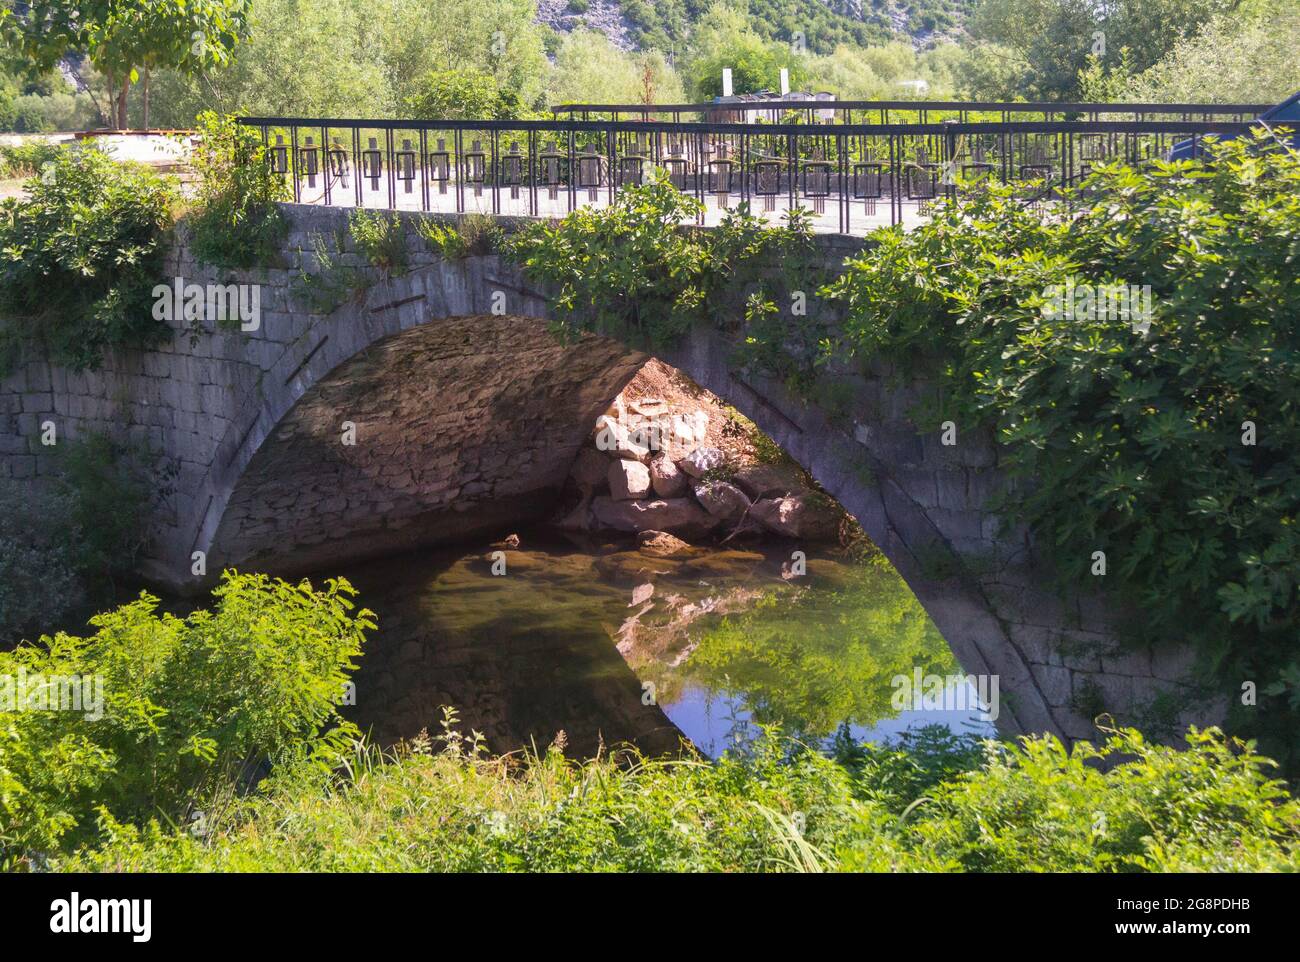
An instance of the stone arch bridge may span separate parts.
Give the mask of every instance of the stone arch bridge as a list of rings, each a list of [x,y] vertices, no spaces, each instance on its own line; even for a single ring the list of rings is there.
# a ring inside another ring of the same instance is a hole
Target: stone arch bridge
[[[284,574],[326,570],[333,564],[503,529],[548,513],[590,426],[648,357],[609,339],[591,336],[564,347],[546,331],[547,302],[508,264],[491,255],[447,263],[428,251],[407,213],[409,271],[374,283],[323,313],[312,311],[299,271],[317,236],[347,237],[347,210],[288,205],[291,230],[280,267],[230,276],[199,267],[181,239],[169,254],[169,273],[187,283],[260,284],[261,326],[250,333],[206,327],[193,336],[181,320],[171,341],[150,352],[114,351],[96,372],[74,373],[31,358],[0,384],[0,474],[41,484],[52,469],[40,427],[53,420],[63,438],[104,430],[144,445],[173,478],[156,499],[142,575],[171,589],[196,590],[206,583],[192,574],[193,552],[206,552],[208,581],[225,566],[265,567]],[[754,420],[855,516],[914,590],[968,673],[998,674],[1003,698],[999,725],[1008,732],[1050,731],[1072,740],[1096,734],[1081,709],[1100,703],[1122,720],[1137,720],[1156,692],[1180,686],[1189,665],[1175,652],[1121,652],[1104,602],[1093,594],[1064,599],[1048,584],[1029,532],[1004,535],[984,503],[1005,484],[991,438],[965,434],[954,447],[916,429],[907,416],[924,387],[897,387],[884,377],[845,376],[856,418],[851,428],[788,396],[777,384],[743,380],[727,365],[732,345],[712,330],[697,330],[662,358]],[[817,241],[835,264],[861,242],[827,235]],[[367,270],[354,250],[338,257],[343,270]],[[346,421],[355,429],[356,445],[343,444]],[[503,291],[507,315],[491,310]]]

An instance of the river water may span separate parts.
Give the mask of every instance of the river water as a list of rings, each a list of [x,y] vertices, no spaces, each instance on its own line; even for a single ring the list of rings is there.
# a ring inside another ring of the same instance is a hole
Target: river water
[[[946,675],[958,670],[947,646],[899,576],[883,560],[854,561],[829,551],[799,559],[784,545],[695,548],[673,558],[654,557],[628,542],[574,541],[544,530],[520,531],[518,546],[486,543],[430,550],[368,563],[343,572],[360,591],[360,603],[376,612],[379,625],[361,659],[350,716],[384,745],[439,727],[444,705],[456,709],[462,731],[479,730],[494,753],[547,746],[563,731],[567,752],[582,757],[629,742],[650,753],[678,751],[684,738],[711,757],[753,736],[759,724],[774,723],[810,742],[827,742],[838,730],[860,740],[877,740],[916,724],[939,723],[958,731],[993,733],[976,709],[929,711],[893,708],[894,679],[920,669]]]

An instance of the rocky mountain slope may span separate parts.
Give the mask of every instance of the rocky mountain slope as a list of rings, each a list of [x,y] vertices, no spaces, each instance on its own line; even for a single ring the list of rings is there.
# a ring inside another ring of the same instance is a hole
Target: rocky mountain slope
[[[749,0],[749,18],[756,32],[769,39],[793,43],[800,34],[811,53],[829,53],[842,44],[870,45],[896,39],[910,41],[918,50],[961,35],[972,0]],[[709,7],[710,0],[538,0],[538,21],[564,33],[585,27],[602,33],[624,50],[655,48],[670,52],[685,49],[692,26]]]

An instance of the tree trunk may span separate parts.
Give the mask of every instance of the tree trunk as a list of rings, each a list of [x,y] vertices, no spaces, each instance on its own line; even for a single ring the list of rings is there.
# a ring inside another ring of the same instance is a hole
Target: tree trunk
[[[148,130],[150,122],[150,74],[148,66],[143,68],[143,88],[142,92],[143,100],[143,128]]]
[[[123,82],[117,97],[117,129],[124,130],[128,128],[127,103],[127,97],[130,85],[130,80],[128,76]]]

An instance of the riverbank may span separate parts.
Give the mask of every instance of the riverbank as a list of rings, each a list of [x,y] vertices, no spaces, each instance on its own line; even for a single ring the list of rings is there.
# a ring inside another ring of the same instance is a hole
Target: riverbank
[[[1102,774],[1078,747],[1072,755],[1051,737],[985,751],[978,743],[933,732],[892,747],[865,747],[832,760],[771,735],[757,742],[751,752],[710,763],[704,760],[652,761],[621,755],[575,764],[557,750],[511,758],[489,758],[452,725],[435,740],[424,738],[388,760],[364,752],[350,764],[348,782],[305,771],[287,773],[264,795],[227,807],[205,822],[202,832],[119,829],[111,843],[57,863],[57,869],[101,871],[408,871],[412,872],[665,871],[1089,872],[1292,871],[1300,867],[1300,805],[1261,773],[1259,756],[1230,750],[1217,735],[1194,738],[1188,752],[1152,745],[1129,733],[1117,734],[1101,754],[1127,761]]]

